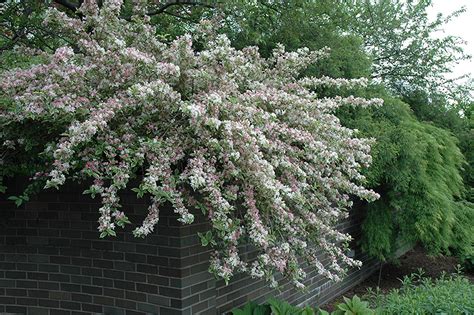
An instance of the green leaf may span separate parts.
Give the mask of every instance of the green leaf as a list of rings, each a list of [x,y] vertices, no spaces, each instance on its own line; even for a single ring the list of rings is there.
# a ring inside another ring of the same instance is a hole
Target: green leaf
[[[304,309],[303,308],[299,314],[300,315],[315,315],[315,311],[310,307],[308,306],[307,305]]]
[[[83,191],[83,194],[90,194],[91,198],[95,198],[95,197],[97,193],[98,192],[93,189],[87,189]]]
[[[257,305],[254,310],[252,314],[253,315],[270,315],[271,310],[270,309],[268,305]]]
[[[23,204],[29,200],[28,196],[22,195],[24,196],[12,196],[8,197],[8,200],[14,201],[15,205],[18,207],[19,207]]]
[[[203,203],[197,202],[196,207],[196,208],[200,209],[203,215],[206,215],[208,212],[207,207],[202,204]]]
[[[201,244],[203,246],[207,246],[208,243],[207,242],[205,236],[201,233],[199,232],[197,233],[199,238],[200,238]]]
[[[144,190],[142,188],[136,187],[134,188],[131,189],[131,190],[136,193],[138,198],[142,198],[144,194]]]
[[[340,304],[337,306],[340,310],[347,311],[350,309],[348,305],[346,304]]]

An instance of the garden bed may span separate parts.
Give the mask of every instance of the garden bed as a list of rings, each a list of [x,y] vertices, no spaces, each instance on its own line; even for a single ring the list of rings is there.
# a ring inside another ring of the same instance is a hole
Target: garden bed
[[[376,289],[378,285],[382,292],[386,293],[392,289],[401,288],[401,283],[400,279],[411,274],[417,272],[421,267],[426,277],[437,278],[444,273],[456,273],[460,261],[456,257],[439,256],[433,257],[428,255],[422,247],[418,246],[398,258],[398,261],[391,263],[385,263],[382,267],[381,272],[375,272],[367,279],[327,304],[320,306],[329,311],[333,311],[336,305],[343,301],[343,296],[350,297],[357,295],[361,297],[366,294],[369,288]],[[474,284],[474,273],[465,273],[465,276]]]

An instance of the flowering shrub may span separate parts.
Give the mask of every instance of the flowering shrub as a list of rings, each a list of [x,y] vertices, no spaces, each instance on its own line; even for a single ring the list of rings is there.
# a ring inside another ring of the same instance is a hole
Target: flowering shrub
[[[324,276],[338,281],[346,266],[360,264],[345,255],[344,246],[351,237],[336,230],[335,224],[347,215],[351,195],[373,201],[378,195],[360,185],[364,179],[358,170],[370,164],[370,140],[356,138],[353,130],[342,127],[333,113],[340,105],[369,106],[379,104],[381,100],[350,97],[319,98],[313,89],[323,86],[348,88],[366,84],[364,79],[301,78],[299,74],[306,66],[325,55],[325,51],[312,52],[304,48],[291,53],[278,46],[270,59],[262,58],[254,46],[239,50],[232,48],[226,36],[202,33],[203,49],[196,53],[191,36],[187,35],[168,43],[161,42],[138,5],[131,22],[119,18],[121,0],[109,0],[99,9],[94,1],[85,1],[80,9],[83,19],[74,19],[54,9],[49,12],[46,22],[72,40],[70,45],[57,49],[54,54],[43,56],[48,61],[25,69],[16,69],[3,73],[0,81],[4,103],[1,111],[3,146],[2,161],[4,165],[17,163],[15,152],[40,146],[43,164],[38,163],[34,180],[48,187],[59,187],[68,179],[93,179],[86,193],[100,196],[102,201],[98,228],[102,237],[115,234],[115,228],[130,222],[120,206],[119,191],[126,188],[130,178],[141,176],[140,185],[132,189],[140,196],[151,196],[147,217],[133,232],[141,238],[152,232],[159,218],[159,208],[165,201],[172,205],[182,223],[193,223],[192,209],[200,209],[208,216],[212,229],[201,238],[215,249],[210,266],[212,272],[228,281],[235,272],[248,272],[252,277],[263,278],[275,285],[274,272],[281,272],[300,288],[305,275],[298,258],[303,257]],[[240,260],[238,244],[249,241],[261,252],[254,262]],[[328,267],[318,260],[317,253],[322,250],[330,260]],[[26,126],[39,128],[25,139],[20,137]],[[203,22],[202,29],[209,30],[209,25]]]

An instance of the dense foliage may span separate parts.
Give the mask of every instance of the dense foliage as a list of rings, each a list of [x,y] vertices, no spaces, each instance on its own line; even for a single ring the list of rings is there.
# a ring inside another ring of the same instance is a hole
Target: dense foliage
[[[298,307],[281,300],[271,299],[266,303],[260,304],[251,301],[241,308],[232,310],[232,315],[268,315],[273,314],[280,315],[368,315],[373,314],[388,315],[411,314],[472,314],[474,310],[474,285],[466,278],[459,274],[449,275],[444,275],[435,280],[423,276],[423,271],[403,277],[401,289],[393,289],[387,293],[370,290],[363,301],[355,294],[351,299],[344,297],[344,302],[336,305],[336,310],[330,313],[321,308],[315,308],[310,306]]]
[[[462,13],[463,9],[450,13],[445,12],[441,13],[433,20],[429,19],[427,10],[434,1],[428,0],[407,1],[401,0],[382,0],[378,1],[364,0],[353,0],[348,13],[353,17],[348,25],[349,29],[363,38],[364,48],[372,58],[372,77],[379,79],[389,88],[396,91],[426,89],[431,90],[443,87],[445,92],[456,92],[456,87],[451,79],[446,79],[446,75],[455,64],[470,57],[463,50],[463,40],[458,37],[446,34],[443,36],[433,35],[440,32],[448,22]]]
[[[473,253],[474,227],[471,223],[474,218],[474,208],[472,204],[460,201],[465,192],[461,171],[464,159],[457,145],[456,139],[446,130],[416,120],[408,105],[396,99],[385,97],[385,104],[382,108],[363,110],[349,109],[341,111],[339,115],[346,125],[359,129],[363,135],[378,138],[372,152],[374,162],[368,174],[368,185],[374,188],[382,197],[377,202],[367,205],[368,215],[363,227],[364,232],[362,240],[363,248],[372,255],[385,259],[391,256],[401,241],[421,241],[432,253],[447,252],[452,248],[458,253]]]
[[[469,202],[474,202],[474,101],[469,97],[462,99],[452,105],[444,94],[436,93],[429,95],[426,92],[418,90],[404,95],[403,99],[410,107],[417,118],[422,121],[427,122],[443,129],[450,131],[458,140],[458,145],[466,160],[467,164],[464,165],[462,173],[467,191],[466,198]]]
[[[454,275],[445,275],[435,280],[423,276],[423,272],[404,277],[401,289],[395,289],[386,294],[376,292],[369,295],[369,299],[372,305],[376,306],[378,313],[383,314],[472,314],[474,311],[474,285],[466,278],[458,274]]]
[[[40,53],[46,61],[28,68],[6,71],[1,77],[3,102],[0,120],[2,127],[2,162],[7,170],[23,167],[33,175],[34,185],[45,184],[46,188],[61,186],[68,179],[90,179],[92,183],[86,193],[100,196],[102,201],[98,228],[102,237],[115,234],[115,228],[130,223],[120,207],[119,191],[126,188],[130,179],[141,173],[141,184],[133,189],[140,196],[151,196],[147,217],[133,233],[137,236],[145,236],[152,232],[159,218],[159,207],[170,202],[182,223],[193,223],[192,209],[200,208],[209,218],[213,229],[203,236],[203,242],[215,248],[210,268],[217,276],[229,280],[236,271],[244,271],[255,277],[268,279],[273,286],[277,284],[273,276],[277,270],[290,278],[296,286],[302,288],[305,274],[297,257],[302,257],[322,275],[335,280],[340,279],[346,265],[353,266],[359,263],[346,256],[344,248],[350,237],[334,228],[340,219],[345,217],[353,195],[372,201],[379,195],[361,186],[364,179],[359,170],[370,163],[370,140],[357,138],[353,130],[343,127],[333,113],[341,105],[361,107],[380,105],[381,99],[366,99],[352,96],[321,98],[312,90],[323,86],[346,89],[364,84],[365,80],[350,80],[299,76],[302,70],[327,53],[303,49],[287,53],[282,46],[277,47],[270,58],[262,58],[255,47],[234,50],[225,35],[213,35],[210,23],[203,22],[200,35],[202,50],[195,52],[191,35],[181,36],[169,43],[160,42],[142,7],[136,6],[131,23],[120,17],[121,0],[108,0],[100,9],[94,1],[85,1],[80,8],[82,20],[72,18],[55,9],[48,11],[47,24],[73,39],[73,45],[60,47],[52,54]],[[249,241],[261,252],[252,263],[241,261],[237,245]],[[325,265],[318,259],[320,249],[331,261]],[[29,190],[15,200],[19,202],[28,199]]]
[[[356,294],[352,299],[344,297],[344,302],[337,305],[336,310],[330,313],[322,309],[308,306],[302,307],[293,306],[285,301],[276,299],[270,299],[266,304],[258,304],[252,301],[248,302],[245,306],[239,309],[235,309],[232,311],[232,315],[372,315],[376,313],[369,307],[369,303],[360,299]]]

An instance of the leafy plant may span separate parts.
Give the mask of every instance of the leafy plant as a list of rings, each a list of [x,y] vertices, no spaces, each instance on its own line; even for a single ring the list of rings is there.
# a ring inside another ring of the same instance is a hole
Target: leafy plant
[[[423,276],[423,272],[403,277],[401,289],[392,290],[387,294],[383,294],[379,292],[374,292],[368,297],[371,304],[377,307],[377,312],[381,314],[474,314],[474,285],[467,279],[460,274],[450,275],[444,275],[439,278],[434,280]]]
[[[321,314],[309,306],[303,307],[299,307],[293,306],[287,302],[282,300],[274,299],[270,299],[267,303],[259,305],[252,301],[248,302],[242,309],[236,309],[232,310],[232,315],[297,315],[312,315]]]
[[[295,306],[293,306],[287,302],[282,300],[273,299],[269,299],[268,303],[270,307],[272,315],[291,315],[295,314],[301,315],[304,311],[306,315],[308,311],[307,309],[303,310]]]
[[[271,314],[271,310],[269,306],[269,305],[266,304],[260,305],[252,301],[250,301],[241,309],[236,309],[232,310],[232,314],[235,315],[269,315]]]
[[[369,308],[369,303],[360,299],[356,294],[350,299],[344,296],[343,298],[345,302],[337,305],[337,310],[331,313],[333,315],[369,315],[374,314],[374,311]]]
[[[259,305],[252,301],[248,303],[241,309],[235,309],[231,312],[234,315],[308,315],[370,315],[375,313],[368,306],[368,302],[363,301],[356,295],[351,299],[344,297],[345,302],[337,305],[338,310],[331,313],[319,308],[313,308],[309,306],[301,307],[294,306],[283,300],[275,299],[270,299],[266,304]]]
[[[463,267],[466,271],[470,271],[470,272],[474,271],[474,254],[470,253],[472,254],[467,254],[460,257],[461,258],[461,262]]]
[[[451,13],[447,12],[440,13],[434,20],[426,13],[434,1],[428,0],[405,1],[401,0],[379,1],[354,0],[349,3],[347,11],[354,17],[346,23],[352,31],[364,38],[364,44],[369,54],[373,57],[372,76],[376,77],[383,81],[385,85],[397,91],[408,89],[419,88],[425,90],[450,90],[454,88],[451,80],[445,80],[445,74],[451,70],[454,63],[461,60],[467,60],[471,57],[463,51],[462,38],[446,35],[440,37],[432,35],[441,29],[452,20],[464,12],[464,7]]]
[[[457,140],[450,132],[427,123],[419,122],[412,113],[408,105],[390,96],[386,96],[384,106],[374,109],[342,109],[339,116],[348,127],[359,129],[366,136],[378,139],[372,150],[373,162],[372,166],[366,173],[369,186],[376,190],[381,196],[375,203],[361,205],[367,209],[367,216],[363,224],[362,248],[371,255],[383,259],[390,259],[400,242],[420,242],[433,254],[454,252],[461,255],[472,251],[474,230],[472,223],[474,208],[471,203],[460,201],[466,192],[461,174],[465,159],[457,145]]]

